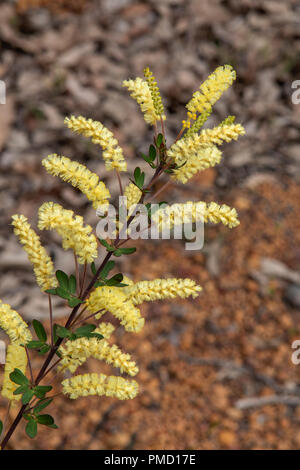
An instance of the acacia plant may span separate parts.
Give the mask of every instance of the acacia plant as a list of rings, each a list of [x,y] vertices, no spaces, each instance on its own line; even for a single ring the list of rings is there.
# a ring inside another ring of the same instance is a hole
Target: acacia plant
[[[41,322],[33,320],[32,325],[35,336],[23,319],[11,306],[0,301],[0,326],[9,336],[1,396],[8,398],[8,406],[20,403],[20,408],[10,425],[0,422],[1,448],[5,449],[18,424],[25,419],[27,436],[34,438],[40,425],[57,428],[52,416],[44,411],[55,400],[49,380],[49,371],[55,371],[61,383],[61,391],[71,399],[91,395],[115,397],[121,400],[132,399],[138,394],[138,382],[129,378],[138,374],[138,367],[131,357],[109,341],[115,327],[112,323],[100,321],[104,313],[111,313],[128,333],[139,333],[145,324],[139,306],[144,302],[166,299],[196,297],[202,288],[190,279],[162,279],[133,281],[121,273],[109,274],[116,267],[112,258],[132,254],[137,249],[123,246],[130,238],[130,226],[136,217],[135,206],[145,202],[150,225],[154,220],[161,231],[166,225],[172,226],[185,209],[185,220],[217,223],[221,222],[231,228],[239,224],[236,210],[223,204],[199,202],[167,205],[152,213],[150,204],[162,190],[153,193],[153,186],[161,176],[168,177],[167,186],[171,180],[185,185],[196,173],[219,163],[221,159],[220,145],[245,133],[242,125],[236,123],[232,115],[213,128],[202,129],[212,110],[213,105],[233,82],[237,75],[230,65],[224,65],[217,68],[193,95],[187,106],[187,116],[175,141],[168,148],[165,136],[164,123],[165,119],[164,108],[158,86],[149,68],[145,69],[143,78],[126,80],[123,84],[140,107],[146,122],[153,127],[154,135],[148,154],[140,155],[150,166],[148,179],[138,166],[123,191],[120,173],[128,171],[122,150],[113,134],[99,122],[79,116],[64,119],[69,129],[88,138],[101,147],[106,170],[116,172],[121,194],[127,197],[127,227],[117,218],[116,237],[107,239],[98,238],[91,226],[85,225],[82,217],[54,202],[46,202],[39,208],[38,225],[39,230],[55,230],[62,239],[62,248],[74,252],[74,273],[65,273],[62,265],[55,271],[53,262],[24,215],[13,215],[12,222],[14,232],[27,254],[42,294],[48,296],[50,327],[49,337]],[[60,178],[82,192],[103,217],[107,212],[110,196],[109,190],[99,177],[77,161],[54,154],[44,159],[42,163],[47,172]],[[110,364],[128,377],[108,376],[98,372],[83,374],[77,373],[77,369],[91,357]],[[65,300],[67,321],[62,325],[53,322],[52,296],[58,296]],[[33,370],[31,358],[32,354],[44,356],[40,370]],[[98,261],[99,246],[101,257]]]

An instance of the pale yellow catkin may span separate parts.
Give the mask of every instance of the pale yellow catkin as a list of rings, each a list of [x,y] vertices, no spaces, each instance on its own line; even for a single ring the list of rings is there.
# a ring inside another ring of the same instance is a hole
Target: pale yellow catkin
[[[79,263],[84,264],[85,262],[90,263],[98,256],[98,247],[96,238],[92,232],[92,227],[88,225],[84,226],[82,217],[74,214],[72,210],[67,210],[57,203],[49,202],[45,202],[39,209],[39,219],[38,226],[40,230],[51,230],[55,229],[63,239],[63,247],[65,250],[72,249],[77,256]]]
[[[68,395],[72,399],[77,399],[78,397],[85,396],[94,395],[112,397],[122,400],[135,398],[138,393],[138,385],[136,381],[132,380],[127,380],[121,377],[109,376],[94,373],[90,374],[78,375],[62,381],[63,393]]]
[[[5,364],[3,384],[1,393],[3,397],[5,397],[11,401],[18,401],[21,399],[21,395],[14,395],[13,392],[20,386],[10,380],[10,374],[17,368],[25,375],[26,371],[27,361],[27,357],[26,352],[24,347],[20,346],[16,343],[12,343],[7,346],[6,360]]]
[[[173,170],[171,178],[184,184],[188,182],[195,174],[208,168],[220,163],[222,156],[222,152],[214,145],[200,145],[195,147],[181,146],[179,145],[176,149],[171,147],[168,155],[176,160],[176,164],[180,167]]]
[[[19,345],[24,344],[32,340],[32,336],[29,329],[27,324],[22,318],[19,313],[12,309],[9,304],[4,304],[0,299],[0,326],[6,333],[9,337],[11,342]]]
[[[201,201],[197,202],[189,201],[185,203],[176,203],[162,208],[156,211],[152,217],[152,221],[156,224],[161,231],[163,228],[170,229],[176,225],[194,222],[210,222],[215,224],[220,222],[231,228],[238,226],[240,222],[239,222],[236,210],[224,204],[221,206],[214,202],[207,204]]]
[[[144,327],[144,319],[141,315],[139,309],[133,305],[133,303],[129,300],[127,298],[120,288],[112,286],[101,286],[94,290],[86,301],[86,305],[89,312],[95,313],[101,310],[103,311],[95,316],[99,318],[107,311],[119,319],[122,326],[124,326],[125,330],[131,332],[138,332]]]
[[[139,372],[135,362],[131,360],[130,355],[123,352],[115,344],[111,345],[104,339],[90,338],[80,338],[76,340],[67,342],[64,347],[60,348],[60,352],[62,355],[62,360],[59,366],[60,370],[68,369],[73,373],[90,357],[100,360],[112,365],[117,368],[119,368],[121,373],[126,373],[132,376],[136,375]]]
[[[54,274],[54,267],[51,259],[48,255],[45,249],[41,244],[39,236],[37,235],[28,222],[26,217],[22,215],[12,215],[12,224],[14,227],[14,233],[15,233],[27,254],[29,260],[33,266],[34,271],[37,283],[43,291],[57,286],[57,281]]]
[[[62,371],[63,370],[67,369],[74,373],[78,367],[82,365],[88,358],[93,355],[92,353],[96,351],[101,350],[103,340],[99,340],[95,338],[80,338],[73,341],[68,341],[65,345],[60,347],[59,351],[62,355],[62,359],[58,366],[58,370]],[[102,322],[99,326],[94,332],[102,335],[105,339],[109,339],[115,328],[111,323]]]
[[[194,93],[192,99],[187,103],[186,108],[192,113],[200,113],[211,110],[211,108],[221,96],[224,91],[228,89],[236,78],[236,73],[230,65],[218,66],[215,71],[211,74],[203,84],[201,84],[200,89]]]
[[[157,279],[150,281],[141,281],[129,286],[123,288],[123,291],[128,298],[132,301],[134,305],[138,305],[146,301],[152,301],[164,299],[185,298],[189,297],[196,298],[202,290],[201,286],[197,285],[196,282],[188,278],[184,279],[170,278],[172,279]]]
[[[130,96],[139,104],[145,120],[147,124],[154,125],[161,118],[160,114],[156,111],[155,107],[147,81],[146,81],[139,77],[134,80],[127,80],[123,81],[123,86],[127,88],[130,92]],[[162,115],[162,119],[166,119],[164,115]]]
[[[129,214],[133,211],[136,205],[137,204],[138,204],[140,200],[142,195],[142,191],[133,183],[130,183],[125,187],[124,192],[124,197],[128,198],[126,199],[127,209],[129,213]]]
[[[65,118],[65,124],[73,131],[86,137],[91,138],[92,142],[101,146],[103,150],[103,158],[105,162],[105,166],[108,171],[115,169],[119,171],[127,171],[127,165],[123,155],[123,151],[119,145],[117,140],[111,131],[106,128],[102,123],[91,119],[87,119],[82,116],[72,116],[69,118]]]
[[[103,210],[107,208],[108,204],[108,199],[110,198],[110,194],[104,183],[99,180],[99,176],[89,170],[83,165],[76,161],[73,161],[66,157],[55,154],[50,155],[42,161],[43,166],[46,168],[47,172],[54,176],[59,176],[64,181],[71,183],[73,187],[78,188],[93,204],[94,209],[102,208]]]

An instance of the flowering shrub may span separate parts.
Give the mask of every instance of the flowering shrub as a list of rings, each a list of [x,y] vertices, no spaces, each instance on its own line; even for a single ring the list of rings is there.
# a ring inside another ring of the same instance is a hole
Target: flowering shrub
[[[167,299],[197,297],[202,288],[190,279],[159,279],[135,282],[120,273],[109,276],[116,263],[110,258],[129,255],[135,252],[135,248],[123,247],[130,238],[129,227],[136,217],[135,206],[159,195],[151,193],[154,184],[164,173],[172,180],[185,184],[198,172],[215,165],[221,161],[220,145],[244,134],[244,128],[231,115],[213,129],[201,129],[212,111],[212,107],[234,80],[236,74],[230,65],[217,68],[200,87],[186,106],[188,115],[174,143],[167,148],[164,126],[165,115],[161,96],[155,79],[148,67],[144,72],[144,79],[127,80],[123,83],[140,107],[146,122],[154,127],[154,144],[150,145],[148,155],[141,155],[154,173],[146,183],[145,174],[137,167],[130,181],[123,189],[120,173],[128,171],[122,150],[113,134],[99,122],[79,116],[64,119],[69,129],[88,138],[101,147],[106,170],[115,172],[119,182],[120,194],[127,197],[127,227],[123,227],[119,218],[114,241],[96,237],[91,226],[85,225],[82,217],[54,202],[45,202],[39,209],[38,229],[43,230],[55,230],[61,238],[63,249],[74,251],[74,273],[65,273],[62,269],[56,270],[50,257],[24,215],[13,215],[12,220],[14,232],[27,253],[40,289],[49,298],[50,339],[40,321],[33,320],[34,339],[28,326],[19,314],[8,305],[0,301],[0,326],[8,335],[10,342],[7,350],[2,392],[12,405],[21,401],[20,410],[10,427],[6,431],[0,421],[0,431],[3,435],[1,446],[3,450],[22,418],[27,421],[26,432],[29,437],[34,438],[40,425],[56,428],[53,417],[43,411],[53,402],[52,387],[46,383],[48,372],[55,369],[61,378],[62,392],[72,399],[90,395],[115,397],[121,400],[132,399],[138,394],[138,383],[132,378],[138,374],[138,368],[134,360],[116,345],[108,342],[116,326],[111,323],[101,321],[101,317],[108,312],[116,318],[128,333],[138,333],[143,328],[145,321],[141,314],[140,305],[145,302]],[[105,215],[108,209],[110,194],[104,182],[83,165],[66,157],[54,154],[47,157],[42,162],[47,172],[62,179],[81,191],[100,214]],[[198,201],[181,204],[174,204],[159,208],[155,213],[148,212],[149,225],[154,221],[161,231],[166,225],[173,226],[183,207],[188,209],[185,213],[190,223],[199,221],[217,223],[221,222],[230,228],[235,227],[239,224],[236,210],[225,205]],[[130,378],[107,376],[101,373],[79,374],[76,370],[91,357],[111,365]],[[53,323],[52,296],[58,296],[65,300],[67,320],[64,325]],[[45,357],[41,370],[35,372],[32,367],[30,356],[35,353]],[[98,262],[99,245],[105,252],[102,262]],[[67,370],[70,378],[63,378]],[[122,229],[126,236],[120,237]],[[90,270],[92,278],[88,281]]]

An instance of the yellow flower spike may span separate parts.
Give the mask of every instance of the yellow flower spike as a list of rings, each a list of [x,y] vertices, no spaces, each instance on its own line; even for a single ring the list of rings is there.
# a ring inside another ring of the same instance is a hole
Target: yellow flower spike
[[[73,187],[78,188],[93,204],[94,209],[103,208],[107,208],[108,204],[108,199],[110,198],[110,194],[104,183],[99,180],[99,176],[89,170],[83,165],[76,161],[73,161],[66,157],[55,154],[50,155],[42,161],[43,166],[46,168],[47,172],[54,176],[59,176],[64,181],[71,183]]]
[[[135,207],[139,202],[141,198],[142,194],[142,192],[134,183],[130,183],[125,187],[124,192],[124,196],[127,197],[127,209],[129,213],[129,214],[133,211]]]
[[[138,386],[137,382],[133,380],[129,381],[121,377],[109,376],[93,373],[91,374],[78,375],[65,380],[62,383],[63,389],[63,393],[68,395],[72,400],[82,396],[97,395],[101,396],[114,397],[122,400],[135,398],[138,393]]]
[[[21,395],[14,395],[13,392],[20,386],[10,380],[10,375],[14,370],[15,368],[19,369],[25,376],[26,371],[27,361],[27,357],[26,353],[25,348],[15,343],[13,343],[8,345],[7,349],[5,366],[3,384],[1,393],[3,397],[5,397],[11,401],[18,401],[21,399]]]
[[[196,222],[210,222],[215,224],[220,222],[231,228],[238,226],[240,222],[239,222],[236,210],[224,204],[221,206],[214,202],[207,204],[201,201],[195,202],[188,201],[188,202],[181,204],[173,204],[160,209],[155,212],[152,218],[153,222],[157,224],[158,228],[161,230],[164,228],[171,228],[178,224]]]
[[[184,184],[188,182],[192,177],[200,171],[202,171],[219,163],[220,163],[222,156],[222,152],[214,145],[201,145],[194,151],[192,151],[188,148],[183,148],[182,154],[177,154],[177,159],[176,163],[180,166],[178,169],[173,170],[171,178]]]
[[[41,244],[39,236],[37,235],[28,222],[26,217],[22,215],[12,215],[12,224],[14,228],[14,233],[15,233],[27,254],[30,262],[33,266],[34,271],[37,283],[43,292],[44,291],[57,286],[57,281],[55,277],[53,264],[51,259],[48,255],[45,248]]]
[[[155,78],[149,68],[150,67],[148,67],[144,69],[144,75],[148,84],[151,94],[154,105],[156,112],[161,117],[164,113],[164,109],[159,89],[156,82]]]
[[[244,127],[240,124],[222,124],[212,129],[206,129],[202,130],[199,136],[198,142],[204,144],[214,144],[221,145],[223,141],[228,142],[232,140],[237,140],[240,135],[244,135],[245,131]]]
[[[159,120],[161,116],[157,113],[151,94],[148,84],[146,81],[139,77],[134,80],[127,80],[123,81],[123,86],[127,88],[130,92],[130,96],[140,105],[141,110],[144,115],[144,119],[148,124],[153,125]],[[161,118],[165,119],[164,114]]]
[[[94,290],[86,301],[87,310],[91,313],[95,313],[102,309],[109,312],[120,320],[121,325],[123,325],[126,331],[133,332],[140,332],[144,325],[144,319],[141,315],[139,309],[135,307],[131,301],[127,300],[126,295],[122,292],[120,288],[112,286],[101,286]],[[105,313],[103,312],[96,315],[96,318],[100,318]]]
[[[69,341],[59,350],[62,356],[62,360],[58,366],[59,370],[69,369],[73,374],[77,369],[80,366],[90,357],[100,360],[112,365],[117,368],[119,368],[121,373],[126,373],[132,376],[136,375],[139,372],[135,362],[131,360],[130,355],[122,352],[116,345],[110,345],[105,339],[89,338],[80,338],[73,341]],[[94,331],[99,334],[102,328],[99,328]]]
[[[184,298],[191,296],[194,298],[198,296],[202,289],[201,286],[197,285],[193,280],[187,278],[185,279],[180,279],[173,278],[169,279],[156,279],[152,281],[141,281],[127,287],[123,287],[123,291],[133,303],[135,305],[139,305],[145,301],[152,301],[166,299],[173,299],[177,297]]]
[[[48,229],[47,230],[55,229],[62,238],[63,240],[63,246],[64,250],[73,249],[78,258],[78,262],[84,264],[85,262],[90,263],[98,256],[98,247],[96,239],[92,232],[92,227],[88,225],[83,226],[83,217],[76,215],[74,216],[73,211],[64,209],[61,205],[51,202],[45,202],[39,209],[39,219],[38,226],[40,230]]]
[[[228,89],[236,78],[236,73],[230,65],[225,65],[217,68],[207,79],[200,87],[200,91],[196,91],[193,95],[193,98],[187,103],[186,107],[190,112],[195,113],[201,113],[209,110],[216,102],[221,96],[224,91]]]
[[[0,299],[0,327],[6,332],[9,337],[11,342],[21,345],[26,343],[32,340],[32,336],[29,329],[27,324],[22,318],[19,313],[12,309],[9,304],[4,304]]]
[[[78,134],[82,134],[86,137],[91,138],[92,142],[101,146],[103,150],[103,158],[105,162],[106,169],[109,171],[115,169],[119,171],[127,171],[127,165],[124,159],[123,152],[112,132],[107,129],[102,123],[91,119],[87,119],[82,116],[75,117],[74,115],[69,118],[65,118],[64,123],[73,131]]]

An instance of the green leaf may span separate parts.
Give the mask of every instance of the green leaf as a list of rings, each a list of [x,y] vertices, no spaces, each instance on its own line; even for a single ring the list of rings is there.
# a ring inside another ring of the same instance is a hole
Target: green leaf
[[[57,327],[60,325],[54,324],[53,327],[53,339],[54,343],[56,343],[58,339],[57,332]]]
[[[30,402],[34,395],[34,391],[29,388],[27,388],[23,394],[22,397],[22,404],[28,404]]]
[[[39,353],[41,355],[45,354],[51,349],[50,345],[46,344],[45,344],[40,348]]]
[[[117,249],[115,253],[114,252],[114,256],[120,256],[124,254],[127,255],[134,253],[136,250],[136,248],[134,247],[130,248],[121,248]]]
[[[16,389],[13,393],[15,395],[23,394],[29,387],[28,385],[22,385]]]
[[[57,270],[56,272],[56,276],[60,286],[61,287],[67,291],[69,290],[69,279],[67,274],[60,270]]]
[[[35,349],[39,348],[38,349],[42,347],[45,343],[41,341],[31,341],[29,342],[28,342],[26,346],[27,346],[28,349]]]
[[[32,440],[37,434],[37,423],[32,419],[27,423],[26,428],[26,433]]]
[[[103,335],[96,333],[92,333],[88,336],[92,338],[98,338],[96,339],[101,340],[105,337]]]
[[[106,281],[106,285],[111,286],[118,284],[123,280],[123,275],[122,273],[118,273],[111,278]]]
[[[41,399],[44,398],[45,394],[52,390],[52,386],[37,386],[33,388],[34,395],[39,398]]]
[[[96,275],[97,270],[94,262],[92,262],[91,265],[91,270],[93,275]]]
[[[71,275],[69,279],[69,289],[72,294],[76,294],[76,279],[74,275]]]
[[[0,436],[1,436],[3,429],[3,424],[1,420],[0,421]]]
[[[145,173],[141,171],[139,167],[136,167],[134,171],[134,180],[135,184],[140,188],[138,189],[142,189],[144,184],[145,177]]]
[[[57,296],[58,294],[61,298],[66,299],[68,300],[70,297],[70,293],[63,288],[62,287],[58,287],[56,290],[57,292]]]
[[[71,308],[73,308],[82,303],[83,302],[82,300],[75,297],[69,299],[68,304]]]
[[[150,157],[146,155],[142,153],[141,153],[142,158],[148,163],[150,164],[152,162],[150,158],[148,158]]]
[[[100,275],[101,278],[106,278],[110,271],[114,268],[116,262],[109,260],[101,272]]]
[[[139,167],[136,167],[134,171],[134,178],[136,182],[137,182],[141,174],[141,171]]]
[[[115,251],[115,247],[114,247],[107,242],[106,241],[106,240],[99,238],[98,238],[101,244],[109,251]]]
[[[156,141],[156,144],[158,148],[161,146],[164,140],[164,138],[162,134],[160,134],[162,133],[158,134]]]
[[[39,400],[33,411],[35,415],[39,414],[40,412],[48,406],[49,406],[53,399],[43,400]]]
[[[70,334],[69,330],[64,327],[60,325],[57,325],[56,328],[56,335],[60,338],[65,338],[70,336]]]
[[[38,415],[36,419],[38,423],[43,425],[50,426],[54,424],[54,420],[52,416],[48,414],[44,414],[42,415]]]
[[[154,161],[156,157],[156,147],[155,149],[154,145],[151,144],[149,148],[149,157],[151,161]]]
[[[79,335],[81,336],[85,336],[87,334],[91,333],[96,329],[96,325],[91,324],[87,324],[83,326],[76,329],[74,333],[75,333],[77,337]]]
[[[53,295],[57,295],[57,291],[56,288],[54,289],[48,289],[44,291],[47,293]]]
[[[41,322],[37,320],[33,320],[33,327],[37,336],[38,337],[40,341],[45,342],[47,341],[47,335],[45,330]]]
[[[25,375],[17,368],[14,369],[14,370],[9,376],[12,382],[17,383],[15,384],[22,385],[29,384],[29,381]]]
[[[28,421],[32,419],[32,418],[31,414],[23,414],[23,418]]]

